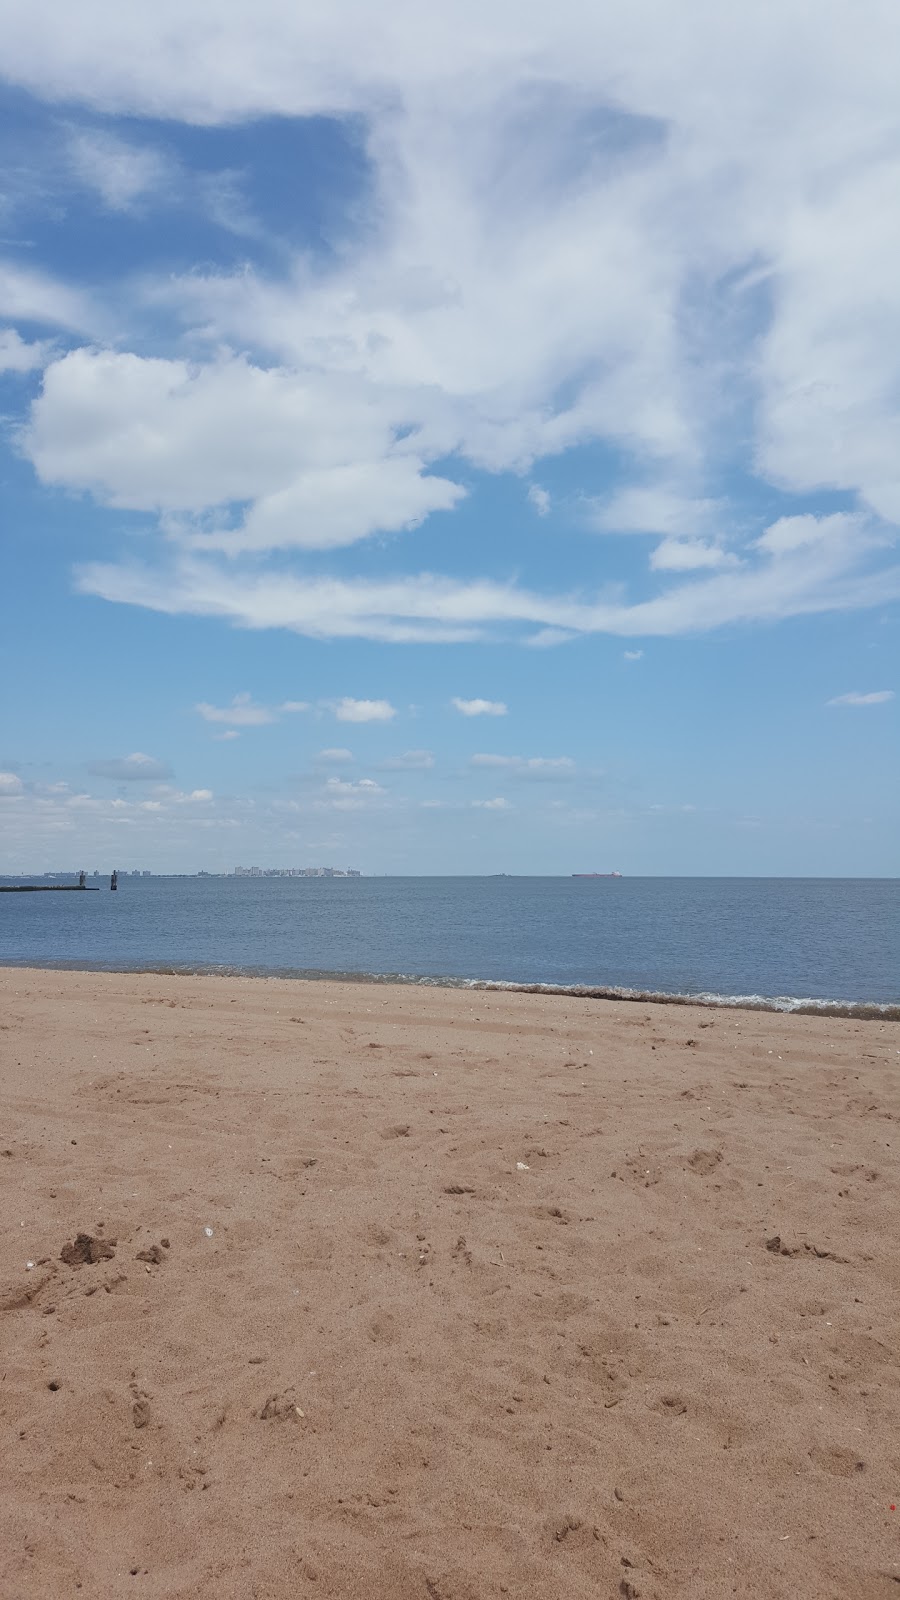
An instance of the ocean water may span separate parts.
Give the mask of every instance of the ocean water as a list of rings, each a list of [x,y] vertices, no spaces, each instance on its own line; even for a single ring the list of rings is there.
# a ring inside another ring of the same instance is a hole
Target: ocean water
[[[786,1009],[808,1002],[900,1007],[900,880],[661,878],[583,879],[499,877],[483,878],[246,879],[182,877],[122,878],[114,895],[104,879],[99,893],[0,895],[0,964],[129,970],[223,971],[314,976],[402,977],[409,980],[540,985],[775,1004]]]

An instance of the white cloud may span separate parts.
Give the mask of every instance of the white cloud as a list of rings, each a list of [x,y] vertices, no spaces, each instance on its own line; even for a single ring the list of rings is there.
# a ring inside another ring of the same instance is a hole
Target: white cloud
[[[840,538],[853,537],[861,528],[861,520],[858,515],[841,513],[825,517],[819,517],[809,514],[782,517],[768,527],[756,541],[757,548],[775,556],[790,554],[818,545],[825,539],[836,536]]]
[[[894,699],[894,690],[882,690],[865,693],[855,692],[849,692],[826,701],[827,706],[849,706],[853,707],[866,706],[886,703]]]
[[[619,595],[543,594],[508,583],[485,580],[461,581],[428,574],[392,577],[384,580],[292,577],[230,570],[186,557],[160,571],[105,562],[81,567],[75,578],[80,591],[170,614],[220,616],[248,628],[286,628],[316,638],[365,638],[389,642],[461,642],[516,633],[524,625],[537,625],[579,633],[603,632],[623,636],[673,636],[720,627],[867,607],[900,597],[900,566],[878,566],[871,558],[886,547],[886,532],[859,515],[818,518],[818,537],[800,549],[772,553],[758,540],[757,557],[728,572],[675,584],[648,599],[626,603]]]
[[[172,184],[174,175],[172,162],[159,151],[147,146],[136,145],[107,131],[78,129],[73,131],[68,144],[68,154],[74,173],[80,181],[96,191],[109,210],[125,212],[132,210],[137,201]]]
[[[467,700],[454,697],[452,703],[456,710],[467,717],[486,715],[493,716],[503,716],[507,714],[508,708],[506,703],[484,699],[475,699]]]
[[[341,374],[300,373],[277,367],[262,368],[241,357],[225,356],[206,366],[111,351],[77,349],[48,366],[23,444],[43,482],[87,489],[111,506],[167,514],[167,534],[189,548],[235,554],[290,548],[325,549],[350,544],[373,533],[414,527],[433,511],[452,509],[465,491],[442,477],[424,475],[425,460],[406,445],[394,448],[392,414],[365,387]],[[216,524],[176,520],[178,514],[201,514],[234,502],[250,503],[237,521],[225,516]]]
[[[547,515],[551,508],[551,496],[545,489],[535,483],[528,488],[527,498],[539,516],[543,517]]]
[[[623,652],[623,658],[627,661],[636,661],[642,659],[644,654],[643,650],[637,649],[639,650],[627,650]]]
[[[396,714],[396,710],[387,700],[377,700],[355,699],[351,697],[344,697],[330,705],[338,721],[357,723],[391,721]]]
[[[540,629],[532,643],[556,642],[569,631],[674,633],[876,603],[897,593],[898,578],[870,537],[732,550],[746,530],[705,492],[734,464],[794,493],[848,492],[884,518],[900,522],[900,281],[898,274],[900,153],[894,64],[900,51],[900,13],[878,0],[836,0],[823,27],[811,28],[808,0],[734,10],[695,0],[677,11],[658,0],[617,7],[522,0],[515,17],[463,0],[448,14],[400,0],[376,9],[347,0],[322,8],[164,0],[149,10],[82,0],[77,28],[60,28],[57,0],[12,0],[3,64],[9,79],[53,101],[208,125],[269,116],[336,115],[364,127],[371,182],[340,249],[324,264],[276,251],[278,265],[144,280],[137,318],[183,319],[191,361],[130,353],[127,328],[112,327],[116,350],[78,350],[51,364],[24,446],[46,482],[92,492],[109,505],[168,513],[174,566],[146,579],[100,567],[86,581],[108,595],[322,636],[466,642],[514,620]],[[296,578],[180,557],[337,547],[379,532],[398,532],[458,500],[461,486],[428,473],[455,453],[479,468],[528,472],[537,460],[602,439],[636,482],[588,511],[596,529],[663,535],[651,570],[714,574],[644,598],[529,595],[508,586],[410,580],[381,586],[417,614],[370,609],[377,585]],[[0,274],[0,308],[98,334],[83,297],[48,279],[9,267]],[[147,182],[129,154],[93,146],[95,179],[123,204]],[[746,565],[726,571],[721,539]],[[436,614],[422,614],[429,583]]]
[[[221,742],[233,741],[241,737],[238,731],[234,729],[228,729],[222,732],[217,733],[212,736],[214,740]]]
[[[0,260],[0,316],[10,320],[29,321],[83,333],[99,332],[103,318],[97,314],[84,294],[60,282],[40,270],[23,267],[13,262]]]
[[[496,798],[485,800],[472,800],[472,807],[492,811],[503,811],[511,809],[510,803],[504,797],[494,797]]]
[[[573,631],[554,627],[541,628],[537,633],[526,638],[524,642],[531,648],[548,649],[567,643],[577,636]]]
[[[351,763],[354,759],[351,751],[345,748],[326,748],[318,752],[314,758],[316,762],[325,765],[334,765]]]
[[[404,456],[380,461],[348,463],[308,471],[289,486],[258,499],[237,528],[195,534],[189,541],[194,548],[221,550],[232,555],[246,551],[288,548],[328,549],[352,544],[374,533],[414,528],[435,510],[450,510],[466,492],[459,486],[439,476],[422,476],[423,461],[414,457]]]
[[[0,329],[0,372],[10,372],[25,373],[42,367],[48,359],[51,347],[47,342],[38,341],[29,343],[21,338],[17,331],[11,328]]]
[[[171,769],[167,764],[141,752],[136,752],[126,757],[104,760],[96,760],[88,763],[87,770],[93,775],[120,781],[147,781],[171,777]]]
[[[332,777],[326,780],[321,792],[321,799],[313,803],[317,806],[339,810],[358,810],[382,799],[386,793],[385,789],[372,779],[364,779],[354,782]]]
[[[573,776],[576,770],[574,761],[568,757],[538,757],[526,758],[515,756],[485,753],[479,753],[470,757],[469,766],[476,768],[502,769],[517,777],[544,778],[565,778]]]
[[[204,702],[198,703],[194,708],[205,721],[212,723],[228,724],[232,728],[260,726],[271,724],[279,720],[281,714],[302,712],[310,709],[307,701],[286,701],[275,707],[255,703],[247,691],[234,696],[230,706],[220,707]]]
[[[399,755],[387,758],[380,763],[382,770],[429,770],[435,767],[435,759],[433,753],[427,750],[417,749],[407,751]]]
[[[737,558],[734,554],[700,540],[666,538],[651,554],[650,565],[653,570],[672,571],[686,571],[705,568],[718,568],[737,565]]]
[[[24,791],[24,787],[20,778],[16,774],[9,772],[0,772],[0,798],[20,796]]]
[[[661,534],[678,538],[690,538],[709,530],[725,509],[721,501],[694,497],[663,486],[633,486],[618,491],[605,501],[596,499],[587,501],[588,523],[597,531],[615,534]]]

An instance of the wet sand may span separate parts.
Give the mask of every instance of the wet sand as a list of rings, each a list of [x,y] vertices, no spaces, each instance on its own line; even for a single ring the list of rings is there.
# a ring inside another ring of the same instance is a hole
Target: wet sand
[[[900,1595],[900,1182],[900,1027],[897,1023],[364,984],[4,970],[0,971],[0,1588],[4,1600],[118,1600],[129,1595],[169,1600],[492,1600],[673,1600],[885,1600]]]

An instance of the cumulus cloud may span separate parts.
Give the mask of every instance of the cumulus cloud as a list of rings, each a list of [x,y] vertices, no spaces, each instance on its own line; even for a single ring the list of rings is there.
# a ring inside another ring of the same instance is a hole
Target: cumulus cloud
[[[167,532],[189,548],[237,554],[290,548],[324,549],[350,544],[375,532],[414,527],[433,511],[452,509],[465,490],[440,476],[424,475],[425,461],[406,444],[393,446],[394,419],[352,378],[255,365],[245,357],[225,356],[205,367],[172,359],[82,348],[67,353],[48,366],[23,444],[43,482],[87,489],[110,506],[169,514]],[[191,522],[182,515],[226,508],[233,502],[250,503],[237,520]]]
[[[894,690],[881,690],[864,693],[853,691],[835,697],[825,702],[829,706],[838,706],[859,707],[886,703],[894,699]]]
[[[507,714],[508,708],[506,704],[502,702],[476,698],[468,700],[454,697],[452,703],[456,710],[467,717],[486,715],[493,716],[503,716]]]
[[[17,774],[10,772],[0,772],[0,797],[15,797],[21,795],[24,791],[23,783]]]
[[[396,709],[386,700],[355,699],[351,697],[345,697],[329,704],[338,721],[355,723],[378,722],[390,721],[396,716]]]
[[[169,765],[144,753],[136,752],[126,757],[88,762],[87,771],[93,775],[120,781],[148,781],[168,778],[173,774]]]
[[[278,721],[281,714],[302,712],[309,709],[308,703],[301,701],[286,701],[277,706],[268,706],[255,703],[247,691],[234,696],[230,706],[220,707],[204,702],[198,703],[194,708],[204,720],[211,723],[227,724],[234,728],[268,725]]]
[[[527,498],[539,516],[546,516],[551,508],[551,496],[545,489],[536,484],[532,484],[528,490]]]

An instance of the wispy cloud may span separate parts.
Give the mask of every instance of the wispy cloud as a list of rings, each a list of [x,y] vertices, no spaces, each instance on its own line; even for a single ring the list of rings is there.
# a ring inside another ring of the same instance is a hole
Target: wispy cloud
[[[503,702],[477,698],[468,700],[454,697],[452,703],[456,710],[467,717],[484,716],[505,716],[508,711],[507,705]]]
[[[47,341],[26,342],[15,329],[0,329],[0,372],[27,373],[43,366],[49,358],[52,347]]]
[[[505,811],[511,809],[510,801],[503,797],[497,797],[490,799],[472,801],[472,806],[477,809],[481,809],[489,811]]]
[[[300,713],[309,709],[308,701],[285,701],[275,707],[256,703],[247,691],[234,696],[229,706],[220,707],[204,702],[198,703],[194,708],[204,720],[211,723],[228,724],[232,729],[267,725],[277,722],[282,714]]]
[[[372,779],[363,778],[355,783],[332,776],[326,780],[319,799],[314,804],[337,810],[356,810],[381,800],[386,794],[385,789]]]
[[[666,538],[650,555],[650,567],[656,571],[688,571],[707,568],[720,568],[738,565],[740,560],[735,554],[715,545],[696,539]]]
[[[314,758],[317,763],[323,765],[345,765],[353,762],[353,756],[351,750],[344,748],[326,748],[319,751]]]
[[[569,778],[575,775],[576,763],[570,757],[538,757],[524,758],[520,756],[483,753],[477,753],[470,758],[469,765],[474,768],[504,770],[516,777],[541,778]]]
[[[861,707],[887,703],[895,698],[895,691],[888,689],[863,693],[852,691],[835,697],[825,702],[829,706]]]
[[[531,484],[528,490],[527,496],[528,500],[539,516],[544,517],[549,513],[552,504],[549,492],[538,484]]]
[[[637,649],[639,650],[625,650],[623,653],[623,659],[627,661],[632,662],[642,659],[644,654],[643,650]]]
[[[166,763],[141,752],[136,752],[126,757],[92,761],[87,764],[87,771],[93,775],[120,781],[147,781],[164,779],[173,775],[170,766]]]
[[[300,577],[237,570],[186,556],[158,569],[102,562],[82,567],[75,578],[80,591],[173,614],[219,616],[251,628],[286,628],[317,638],[363,638],[396,643],[432,642],[455,643],[494,637],[523,638],[522,628],[562,629],[572,634],[602,632],[624,636],[676,636],[737,624],[749,624],[872,606],[900,596],[900,565],[878,562],[894,539],[892,531],[862,513],[780,520],[744,551],[742,565],[697,578],[668,582],[646,598],[623,599],[621,594],[548,593],[487,579],[457,580],[430,574],[400,575],[383,579]],[[483,710],[503,702],[458,699],[452,703],[466,715],[504,714]]]
[[[433,769],[435,765],[435,758],[432,752],[424,749],[414,749],[392,757],[388,757],[380,763],[380,768],[387,771],[394,770],[420,771]]]
[[[106,130],[72,129],[68,145],[69,160],[77,178],[97,192],[108,209],[121,212],[132,211],[139,201],[172,185],[177,176],[177,167],[163,152],[148,145],[138,145]]]

